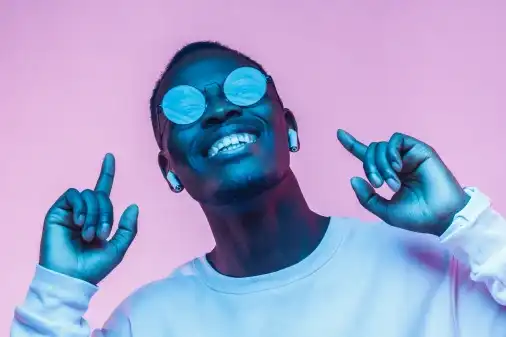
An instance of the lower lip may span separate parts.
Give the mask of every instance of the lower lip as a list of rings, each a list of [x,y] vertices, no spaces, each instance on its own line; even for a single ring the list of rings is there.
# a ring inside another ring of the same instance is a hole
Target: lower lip
[[[257,142],[253,142],[255,143],[244,143],[240,146],[234,149],[225,151],[221,151],[219,152],[215,155],[211,157],[208,158],[210,159],[223,158],[234,157],[240,154],[245,153],[246,153],[249,148]]]

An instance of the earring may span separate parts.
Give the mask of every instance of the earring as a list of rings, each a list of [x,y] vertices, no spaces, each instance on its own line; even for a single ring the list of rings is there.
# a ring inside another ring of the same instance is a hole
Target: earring
[[[179,179],[172,171],[168,171],[167,175],[166,177],[173,192],[178,193],[182,191],[184,187],[183,186],[179,180]]]
[[[289,129],[288,132],[288,138],[289,148],[291,152],[297,152],[299,149],[299,145],[298,136],[296,131],[292,129]]]

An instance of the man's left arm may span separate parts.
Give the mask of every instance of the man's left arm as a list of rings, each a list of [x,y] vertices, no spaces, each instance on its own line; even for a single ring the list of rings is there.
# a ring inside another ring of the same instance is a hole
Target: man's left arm
[[[475,188],[463,188],[435,150],[427,144],[406,134],[394,133],[388,141],[371,142],[367,145],[359,141],[349,133],[340,129],[337,134],[338,139],[345,149],[363,163],[366,179],[356,176],[351,179],[351,184],[359,202],[363,207],[389,225],[410,231],[438,236],[456,257],[468,264],[471,270],[470,279],[485,284],[494,299],[501,305],[506,306],[506,220],[491,208],[489,199]],[[392,189],[394,195],[388,199],[377,193],[376,189],[386,184]]]
[[[470,198],[466,206],[456,214],[451,225],[440,237],[441,242],[459,259],[469,265],[471,271],[470,278],[476,282],[484,282],[492,297],[500,304],[506,307],[506,220],[491,207],[490,199],[476,188],[464,188]]]

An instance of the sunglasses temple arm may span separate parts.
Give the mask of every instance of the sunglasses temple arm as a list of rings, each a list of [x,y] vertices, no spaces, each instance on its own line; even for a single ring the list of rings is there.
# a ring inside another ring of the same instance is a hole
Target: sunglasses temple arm
[[[157,106],[156,117],[157,121],[157,130],[159,137],[159,144],[161,147],[163,140],[163,131],[160,120],[160,108],[161,107]]]

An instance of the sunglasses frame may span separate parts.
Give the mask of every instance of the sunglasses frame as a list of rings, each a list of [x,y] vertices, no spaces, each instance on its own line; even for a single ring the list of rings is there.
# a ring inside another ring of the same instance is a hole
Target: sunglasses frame
[[[157,142],[161,149],[163,141],[163,137],[169,123],[173,123],[169,119],[165,117],[166,122],[165,122],[162,130],[162,124],[160,120],[160,114],[164,114],[163,109],[159,103],[156,107],[156,126],[158,133]],[[271,76],[265,73],[261,70],[257,68],[249,67],[260,71],[265,78],[267,86],[270,82],[273,85],[273,80]],[[224,87],[223,89],[224,84],[211,83],[211,84],[207,85],[206,88],[215,84],[219,86],[221,91],[224,95],[226,100],[229,101],[224,92]],[[225,83],[229,76],[235,71],[241,68],[237,68],[228,74],[226,78],[224,83]],[[204,112],[196,121],[198,121],[202,117],[205,112],[207,108],[207,98],[206,101],[206,106]],[[203,93],[200,89],[193,87],[202,93],[206,97],[205,93],[206,89],[205,88]],[[262,97],[263,98],[267,92],[268,86],[266,91]],[[188,125],[194,123],[194,122],[187,124]],[[173,88],[169,89],[170,90]]]

